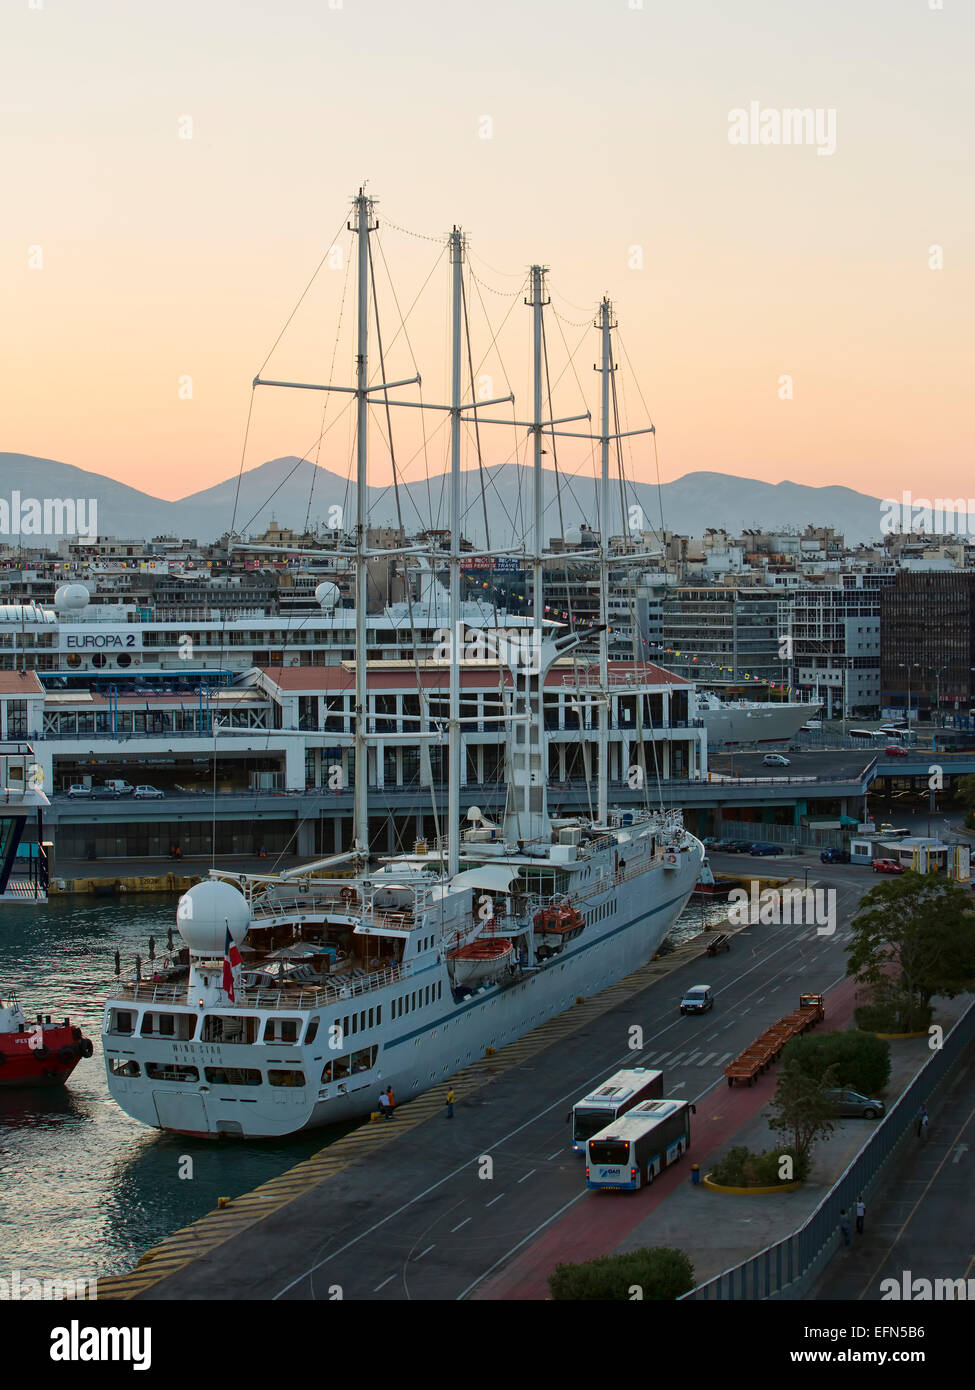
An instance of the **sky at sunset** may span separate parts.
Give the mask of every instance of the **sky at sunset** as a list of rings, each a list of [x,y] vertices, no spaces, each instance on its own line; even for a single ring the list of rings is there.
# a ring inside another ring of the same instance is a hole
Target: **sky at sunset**
[[[497,395],[515,390],[519,418],[527,419],[530,311],[521,304],[521,280],[533,260],[550,267],[549,347],[563,415],[598,403],[596,332],[586,328],[603,293],[612,297],[622,334],[621,397],[628,429],[654,418],[662,481],[702,468],[773,481],[847,485],[876,495],[970,493],[973,174],[971,170],[972,5],[928,0],[677,0],[481,0],[139,0],[7,0],[0,16],[4,298],[3,449],[57,459],[175,499],[238,471],[253,379],[323,255],[337,245],[343,265],[324,267],[270,360],[265,374],[320,382],[352,380],[353,279],[346,282],[349,200],[364,179],[378,202],[377,268],[391,375],[422,373],[424,399],[446,402],[447,265],[436,238],[457,222],[470,237],[475,362]],[[259,390],[243,466],[310,449],[322,430],[322,396]],[[834,121],[835,151],[814,144],[730,143],[730,113],[756,102],[760,112],[807,107]],[[415,414],[402,410],[400,460],[411,477],[446,466],[444,417],[429,418],[425,451]],[[346,472],[352,439],[344,400],[331,398],[318,461]],[[513,431],[497,427],[482,441],[489,464],[516,457]],[[627,446],[636,477],[652,481],[658,461],[644,441]],[[403,334],[396,327],[430,276]],[[389,475],[382,453],[373,460],[376,482]],[[387,263],[399,301],[386,292]]]

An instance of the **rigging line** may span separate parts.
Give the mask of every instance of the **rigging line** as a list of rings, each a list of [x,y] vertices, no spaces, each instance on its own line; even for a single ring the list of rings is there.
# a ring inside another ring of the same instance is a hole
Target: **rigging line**
[[[429,720],[428,710],[424,709],[426,699],[420,676],[415,636],[412,594],[407,565],[404,556],[404,585],[407,602],[410,629],[414,639],[411,645],[414,674],[417,685],[420,713]],[[368,266],[372,293],[381,381],[385,381],[385,356],[383,346],[375,279],[375,264],[370,243],[367,239]],[[392,423],[388,389],[384,388],[383,395],[387,423],[388,443],[393,476],[398,528],[403,535],[402,509],[400,503],[398,474],[392,436]],[[436,841],[440,840],[439,810],[431,776],[431,799]],[[368,824],[365,828],[366,843],[369,843]],[[357,660],[365,658],[365,653],[357,654]],[[366,535],[368,538],[368,517],[366,523]]]
[[[651,426],[653,426],[653,418],[645,399],[622,336],[617,327],[617,338],[636,386],[637,391]],[[658,499],[661,521],[661,531],[664,530],[663,502],[659,471],[659,458],[656,440],[656,430],[652,436],[654,447],[654,453],[656,464],[656,471]]]
[[[517,298],[521,293],[522,287],[520,286],[512,291],[503,291],[491,286],[477,276],[472,267],[470,267],[470,273],[473,280],[482,288],[499,297],[506,298]]]
[[[417,232],[395,223],[388,216],[383,216],[382,221],[383,225],[414,238],[444,244],[445,240],[444,234],[431,235]]]
[[[387,351],[394,346],[401,332],[406,339],[413,365],[419,376],[419,371],[406,328],[406,323],[440,264],[447,249],[444,245],[404,316],[400,308],[393,283],[388,270],[382,245],[377,232],[374,233],[393,296],[400,319],[400,324],[387,346]],[[370,251],[370,265],[374,262]],[[372,380],[376,380],[374,374]]]
[[[580,312],[586,312],[585,307],[577,304],[570,300],[549,282],[549,290],[572,308]]]
[[[346,258],[346,271],[339,308],[338,319],[328,379],[329,383],[334,380],[335,366],[341,333],[345,305],[352,264],[352,256]],[[321,430],[317,444],[316,453],[304,529],[307,536],[321,450],[325,427],[325,417],[331,393],[325,391],[322,409]]]
[[[345,214],[322,257],[279,333],[267,354],[256,375],[260,376],[302,304],[342,232],[342,226],[348,222],[348,214]]]
[[[310,444],[291,470],[271,491],[243,525],[239,534],[243,535],[274,498],[289,481],[303,464],[311,462],[310,456],[312,449],[319,448],[324,437],[332,428],[338,424],[345,414],[351,410],[351,398],[328,425],[319,434],[316,440]]]
[[[520,277],[524,280],[524,271],[506,272],[502,271],[491,265],[481,256],[472,249],[468,242],[468,250],[469,256],[476,259],[488,268],[492,273],[501,275],[507,278],[516,278]]]
[[[483,468],[480,433],[480,425],[475,410],[473,424],[480,493],[485,533],[486,550],[490,548],[490,533]],[[475,383],[467,295],[467,289],[462,276],[461,283],[461,304],[464,321],[469,375],[471,401],[475,400]],[[492,583],[492,599],[497,591]],[[471,265],[468,261],[468,272]],[[497,613],[495,604],[495,619]]]

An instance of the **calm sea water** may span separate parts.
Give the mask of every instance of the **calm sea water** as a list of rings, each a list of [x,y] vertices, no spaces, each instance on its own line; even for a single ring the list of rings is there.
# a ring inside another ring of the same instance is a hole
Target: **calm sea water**
[[[147,1248],[216,1207],[218,1197],[240,1195],[308,1157],[345,1130],[322,1131],[288,1141],[216,1142],[159,1134],[125,1115],[108,1096],[100,1039],[103,1003],[115,983],[114,952],[119,948],[127,976],[139,951],[147,965],[149,935],[155,936],[157,958],[166,954],[167,927],[175,924],[176,897],[135,896],[123,903],[80,897],[56,899],[46,906],[6,905],[0,909],[0,993],[16,992],[29,1018],[40,1011],[58,1020],[69,1014],[96,1046],[93,1058],[79,1062],[66,1087],[53,1090],[0,1090],[0,1278],[19,1270],[22,1279],[92,1279],[130,1270]],[[673,942],[694,934],[724,909],[692,901],[671,936]],[[192,1157],[193,1178],[179,1178],[182,1158]]]

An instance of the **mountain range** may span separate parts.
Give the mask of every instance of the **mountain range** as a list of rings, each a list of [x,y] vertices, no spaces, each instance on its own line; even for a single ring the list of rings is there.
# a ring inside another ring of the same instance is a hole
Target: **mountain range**
[[[16,491],[24,499],[95,499],[98,535],[142,539],[166,535],[212,542],[232,527],[241,534],[261,534],[272,521],[301,532],[306,528],[354,522],[355,487],[339,474],[291,456],[271,460],[241,475],[239,497],[237,476],[178,500],[169,502],[96,473],[56,461],[17,453],[0,453],[0,522]],[[881,536],[881,500],[841,486],[815,487],[786,481],[777,484],[701,470],[665,484],[626,484],[624,505],[641,507],[644,527],[700,537],[706,528],[723,528],[735,535],[746,529],[804,528],[808,524],[831,526],[851,544],[875,542]],[[520,544],[530,535],[531,469],[516,463],[484,469],[483,482],[476,471],[463,474],[463,528],[470,541],[485,544],[485,506],[492,545]],[[545,469],[543,538],[558,536],[584,522],[598,530],[597,490],[593,480],[562,476],[562,487],[557,490],[555,470]],[[400,514],[407,531],[447,526],[447,477],[443,474],[399,487]],[[370,524],[377,526],[397,523],[397,503],[392,487],[369,488]],[[618,482],[612,486],[611,534],[620,534],[621,496]]]

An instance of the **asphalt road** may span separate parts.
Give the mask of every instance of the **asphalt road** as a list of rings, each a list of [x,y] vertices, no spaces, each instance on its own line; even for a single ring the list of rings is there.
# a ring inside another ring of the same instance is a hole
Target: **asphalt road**
[[[712,773],[741,778],[755,777],[780,779],[811,778],[843,778],[849,780],[858,780],[876,755],[876,751],[840,750],[830,751],[789,752],[781,755],[789,758],[789,766],[765,765],[762,759],[767,755],[764,751],[711,754],[708,765]]]
[[[818,887],[836,889],[837,930],[824,936],[815,925],[755,925],[739,933],[729,954],[691,961],[467,1097],[459,1092],[454,1119],[438,1115],[339,1173],[151,1289],[150,1299],[221,1298],[335,1299],[389,1300],[465,1298],[563,1214],[605,1196],[585,1190],[582,1159],[571,1154],[566,1116],[573,1102],[622,1065],[660,1066],[665,1072],[665,1093],[697,1102],[715,1087],[726,1088],[722,1067],[777,1018],[796,1007],[800,991],[826,991],[843,980],[849,920],[862,893],[876,881],[869,871],[817,864],[810,876]],[[704,981],[715,989],[716,1008],[704,1017],[681,1017],[676,1008],[686,986]],[[638,1049],[628,1047],[635,1026],[643,1031]],[[769,861],[751,860],[752,865],[772,872]]]

